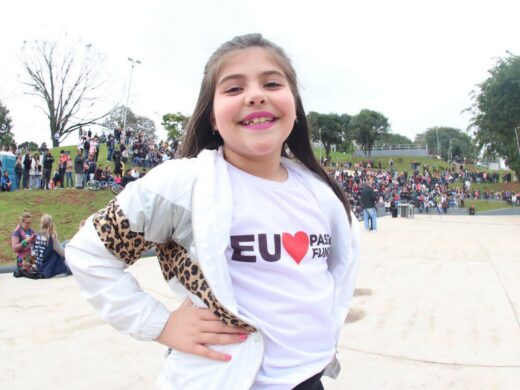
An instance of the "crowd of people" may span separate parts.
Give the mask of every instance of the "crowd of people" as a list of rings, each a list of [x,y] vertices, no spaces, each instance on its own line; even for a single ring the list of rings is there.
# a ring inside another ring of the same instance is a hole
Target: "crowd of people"
[[[123,186],[127,183],[138,178],[157,165],[164,161],[177,157],[178,142],[167,143],[163,141],[155,143],[153,139],[145,136],[143,132],[135,132],[129,129],[125,131],[118,129],[107,136],[104,132],[100,136],[92,134],[91,130],[85,131],[80,130],[76,154],[72,157],[69,151],[61,150],[57,163],[45,142],[40,146],[39,150],[33,153],[19,149],[15,149],[16,160],[14,171],[14,178],[11,178],[6,169],[2,174],[0,166],[1,186],[2,191],[50,189],[84,188],[89,180],[118,183]],[[104,143],[107,147],[107,162],[102,164],[99,160],[100,145]],[[125,170],[125,163],[129,166]]]
[[[419,213],[428,213],[432,210],[438,213],[447,213],[450,208],[465,208],[467,200],[480,199],[501,200],[514,205],[520,205],[520,194],[511,191],[495,192],[472,189],[472,183],[498,183],[500,179],[498,173],[480,172],[471,172],[461,164],[454,164],[446,168],[430,167],[413,161],[410,174],[407,170],[400,172],[394,168],[393,160],[390,160],[387,169],[382,169],[380,160],[376,165],[371,159],[357,164],[347,163],[343,166],[330,171],[335,179],[352,198],[354,209],[360,215],[363,209],[362,204],[362,189],[367,186],[373,189],[377,197],[375,207],[384,207],[388,214],[402,203],[412,204]],[[502,182],[511,182],[511,173],[505,173],[502,177]]]

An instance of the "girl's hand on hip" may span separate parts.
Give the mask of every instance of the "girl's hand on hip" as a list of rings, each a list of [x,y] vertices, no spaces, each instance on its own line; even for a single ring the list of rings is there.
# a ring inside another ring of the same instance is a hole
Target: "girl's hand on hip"
[[[231,355],[215,351],[207,347],[208,344],[215,344],[220,345],[241,343],[247,339],[247,332],[241,328],[237,328],[226,325],[221,321],[207,308],[200,308],[194,307],[189,299],[186,299],[176,311],[172,312],[165,326],[156,341],[162,344],[181,352],[197,355],[210,359],[227,362],[231,360]]]

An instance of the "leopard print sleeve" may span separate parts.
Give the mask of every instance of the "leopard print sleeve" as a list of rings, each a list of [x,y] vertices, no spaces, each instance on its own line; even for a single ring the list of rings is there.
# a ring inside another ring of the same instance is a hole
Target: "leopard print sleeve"
[[[92,221],[98,235],[107,250],[127,264],[130,265],[136,262],[145,251],[153,247],[154,243],[146,240],[143,232],[135,232],[130,229],[130,222],[123,212],[115,198],[109,202],[106,208],[101,210],[95,214]]]

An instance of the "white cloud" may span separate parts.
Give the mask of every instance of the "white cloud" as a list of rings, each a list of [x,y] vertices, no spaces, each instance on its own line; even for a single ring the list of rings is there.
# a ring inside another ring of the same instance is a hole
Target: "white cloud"
[[[105,69],[110,73],[111,87],[110,102],[125,103],[130,67],[126,57],[137,58],[143,62],[135,68],[132,84],[130,106],[137,113],[158,121],[159,116],[167,112],[181,111],[189,115],[195,104],[205,61],[217,46],[233,36],[249,32],[260,32],[283,47],[293,59],[304,89],[302,93],[306,110],[355,114],[363,108],[378,110],[388,117],[394,131],[413,138],[415,134],[438,124],[466,129],[468,117],[460,112],[470,105],[469,92],[486,77],[495,57],[504,55],[507,50],[520,54],[519,26],[516,20],[520,4],[514,1],[438,1],[434,3],[411,1],[317,1],[265,0],[261,2],[233,1],[148,1],[112,2],[95,0],[73,6],[70,1],[29,1],[10,2],[3,9],[4,18],[0,28],[2,59],[0,63],[0,98],[11,112],[17,140],[49,141],[47,118],[37,109],[35,99],[26,95],[17,75],[21,73],[18,57],[23,40],[52,39],[64,34],[81,39],[106,55]]]

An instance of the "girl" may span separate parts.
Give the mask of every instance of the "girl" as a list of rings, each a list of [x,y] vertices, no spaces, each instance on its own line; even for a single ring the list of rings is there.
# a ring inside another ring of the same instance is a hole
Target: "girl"
[[[73,188],[73,180],[72,176],[73,168],[73,163],[71,158],[69,154],[67,154],[66,167],[65,173],[66,179],[66,187],[69,188]]]
[[[205,70],[198,102],[188,125],[183,147],[183,159],[167,161],[132,183],[103,210],[92,216],[67,246],[67,260],[87,298],[114,327],[139,339],[154,340],[170,348],[157,384],[163,389],[322,389],[320,378],[323,373],[335,377],[340,370],[335,355],[337,341],[351,302],[357,268],[359,227],[351,217],[348,204],[342,192],[326,174],[314,157],[309,139],[309,131],[293,68],[284,51],[258,34],[237,37],[224,44],[211,56]],[[172,314],[161,303],[141,290],[131,275],[123,271],[151,246],[155,246],[164,276],[170,286],[187,300]]]
[[[16,226],[16,227],[12,234],[12,248],[16,255],[17,265],[17,271],[20,272],[24,270],[29,270],[31,267],[30,256],[31,258],[32,249],[35,239],[35,233],[31,226],[32,220],[32,216],[30,212],[24,211],[20,218],[20,224]]]
[[[69,268],[65,263],[64,254],[64,250],[58,238],[53,222],[52,217],[45,213],[41,218],[41,231],[36,236],[34,243],[34,251],[36,259],[36,266],[39,273],[45,278],[51,278],[60,274],[70,275],[71,273]]]

